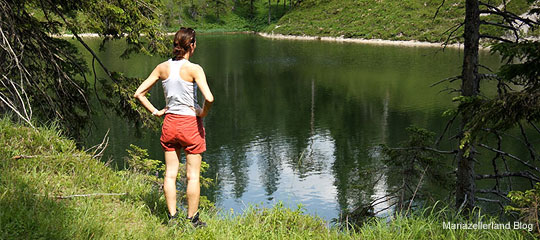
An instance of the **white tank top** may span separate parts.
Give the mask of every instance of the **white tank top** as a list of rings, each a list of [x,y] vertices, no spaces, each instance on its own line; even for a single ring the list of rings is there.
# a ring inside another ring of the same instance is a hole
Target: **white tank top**
[[[168,78],[162,81],[163,88],[166,101],[166,105],[169,109],[165,112],[174,114],[196,116],[195,112],[190,107],[199,108],[197,101],[197,84],[194,82],[190,82],[183,80],[180,76],[180,69],[188,60],[184,59],[180,60],[175,60],[169,59],[168,61],[170,70]]]

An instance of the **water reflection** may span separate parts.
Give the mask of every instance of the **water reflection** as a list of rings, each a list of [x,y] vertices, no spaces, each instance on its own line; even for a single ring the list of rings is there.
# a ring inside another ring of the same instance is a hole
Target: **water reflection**
[[[210,115],[204,120],[207,133],[207,151],[203,158],[211,165],[206,175],[217,179],[217,186],[202,192],[224,209],[234,208],[237,213],[250,204],[271,204],[281,200],[288,206],[294,207],[301,202],[310,214],[316,214],[328,220],[338,217],[341,210],[351,210],[382,197],[391,186],[386,172],[375,172],[381,162],[373,150],[378,143],[394,144],[405,139],[405,127],[414,124],[436,130],[445,126],[442,112],[451,106],[448,95],[439,94],[428,86],[433,82],[458,73],[461,62],[458,51],[450,50],[439,54],[432,48],[405,48],[341,43],[281,41],[270,40],[251,35],[201,35],[199,39],[197,51],[192,60],[204,67],[216,101]],[[159,144],[159,133],[143,129],[144,137],[136,139],[133,129],[117,118],[104,119],[96,116],[97,127],[86,145],[98,143],[108,128],[113,128],[108,155],[120,160],[130,143],[148,148],[152,159],[164,159]],[[138,56],[128,60],[108,59],[114,70],[125,72],[127,76],[145,77],[154,65],[164,59]],[[159,86],[152,89],[151,102],[162,102],[162,93]],[[381,205],[373,210],[386,213],[388,205]],[[487,58],[485,65],[491,65],[498,60]]]

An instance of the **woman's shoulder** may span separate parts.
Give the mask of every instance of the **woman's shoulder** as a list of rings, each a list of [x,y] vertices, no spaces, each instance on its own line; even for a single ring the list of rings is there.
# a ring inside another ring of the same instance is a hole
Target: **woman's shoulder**
[[[165,67],[168,67],[169,61],[169,60],[162,62],[157,65],[156,67],[157,69],[161,69]]]
[[[191,61],[186,61],[185,65],[184,63],[185,68],[189,71],[203,71],[202,67],[198,64],[190,62]]]
[[[166,79],[169,73],[169,60],[168,60],[161,63],[156,66],[154,71],[158,74],[160,79],[162,80]]]
[[[168,61],[165,61],[157,65],[157,66],[155,67],[161,71],[168,71],[170,62],[170,60],[166,60]]]

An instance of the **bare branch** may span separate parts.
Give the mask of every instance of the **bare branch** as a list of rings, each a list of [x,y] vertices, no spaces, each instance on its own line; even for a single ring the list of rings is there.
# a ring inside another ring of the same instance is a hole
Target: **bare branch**
[[[442,154],[455,154],[459,151],[455,150],[452,150],[450,151],[435,149],[436,148],[424,147],[408,147],[404,148],[390,148],[393,150],[426,150],[431,151]]]
[[[531,174],[530,172],[526,171],[522,171],[520,172],[508,172],[497,174],[479,174],[475,176],[475,179],[479,180],[490,179],[504,178],[513,177],[520,177],[532,180],[538,182],[540,182],[540,178],[537,177]]]
[[[534,166],[527,162],[526,162],[519,158],[513,155],[500,150],[496,149],[484,144],[480,143],[478,145],[487,149],[494,152],[499,153],[502,155],[507,156],[517,161],[530,168],[531,169],[535,170],[535,171],[540,173],[540,169],[538,167]]]
[[[386,207],[375,212],[374,211],[374,215],[378,215],[377,214],[386,210],[390,208],[395,206],[396,204],[397,206],[397,202],[393,203]]]
[[[106,196],[120,196],[127,195],[127,193],[94,193],[90,194],[79,194],[63,196],[49,196],[58,199],[69,199],[79,197],[87,197]],[[36,194],[36,195],[40,196],[44,196],[42,195],[40,195]]]
[[[480,80],[487,79],[498,79],[498,76],[495,74],[479,74],[479,78]]]
[[[478,64],[478,66],[483,68],[489,71],[490,72],[494,72],[492,69],[484,65],[480,64]],[[495,74],[493,74],[494,79],[495,78],[497,78],[499,77]]]
[[[502,201],[494,199],[491,199],[479,197],[475,197],[476,200],[481,201],[493,203],[497,203],[500,207],[502,209],[504,209],[504,206]]]
[[[476,192],[479,193],[488,193],[495,194],[501,196],[501,195],[507,198],[508,192],[501,191],[492,189],[477,189]]]
[[[447,92],[449,93],[447,94],[455,93],[459,93],[462,91],[460,90],[455,88],[445,87],[445,88],[440,90],[438,93]]]
[[[521,135],[522,135],[525,142],[525,144],[527,147],[532,160],[536,160],[537,157],[536,156],[538,155],[530,142],[527,136],[521,123],[522,122],[518,122],[518,125],[520,129]]]
[[[17,84],[6,76],[10,69],[6,72],[2,71],[2,78],[0,81],[11,93],[13,97],[11,98],[0,92],[0,101],[7,105],[12,111],[30,126],[33,128],[35,128],[31,122],[32,116],[32,110],[29,98],[24,88],[24,81],[28,83],[28,79],[31,75],[24,65],[22,63],[19,56],[13,49],[8,38],[5,33],[5,32],[1,25],[0,28],[1,39],[0,46],[7,52],[9,56],[9,60],[14,61],[14,67],[18,69],[19,77],[21,82]]]
[[[456,76],[443,79],[430,85],[430,87],[433,87],[439,84],[447,81],[450,82],[450,83],[455,81],[458,80],[462,79],[462,76],[460,75],[458,76]]]
[[[435,19],[437,16],[440,10],[443,6],[445,4],[445,0],[442,0],[441,4],[438,6],[436,11],[432,19],[432,20],[436,20]]]
[[[533,122],[529,120],[528,123],[532,126],[533,126],[534,129],[539,133],[540,133],[540,128],[537,127]]]
[[[509,197],[507,196],[508,194],[508,192],[498,191],[500,190],[488,189],[477,189],[476,192],[479,193],[486,193],[493,194],[507,201],[510,201]]]
[[[501,16],[505,18],[505,19],[509,19],[513,21],[520,21],[530,26],[538,25],[539,23],[538,22],[528,18],[523,18],[516,15],[512,13],[507,11],[503,11],[494,6],[491,5],[483,2],[479,2],[479,4],[487,7],[491,10],[480,10],[480,14],[492,14]]]
[[[423,171],[419,181],[414,192],[412,197],[411,198],[407,209],[405,215],[407,215],[412,205],[412,203],[422,182],[424,176],[429,166],[426,166]]]
[[[503,161],[505,168],[505,169],[508,173],[510,171],[508,165],[507,160],[506,162],[506,157],[502,156],[501,157],[501,158]],[[508,178],[509,186],[509,190],[512,191],[513,189],[513,183],[512,178]]]
[[[492,36],[490,35],[480,34],[480,36],[478,37],[483,38],[487,38],[497,40],[503,42],[512,43],[512,41],[505,39],[504,39],[500,37]]]
[[[482,20],[481,19],[480,24],[489,25],[495,26],[507,29],[512,30],[512,31],[516,29],[515,28],[511,26],[506,25],[494,22],[484,21],[486,20]]]
[[[486,202],[497,203],[501,204],[502,202],[500,200],[492,199],[485,198],[479,197],[475,197],[476,200],[482,201]]]
[[[56,8],[52,8],[58,16],[60,16],[65,24],[67,25],[75,37],[85,48],[98,62],[108,77],[114,81],[117,81],[112,77],[111,73],[101,60],[97,55],[82,39],[77,33],[77,31],[73,28],[71,23],[67,21],[67,20],[61,12]]]
[[[452,30],[443,44],[443,51],[445,50],[451,38],[457,30],[458,30],[463,26],[465,25],[465,22],[461,22],[453,27],[454,29]],[[452,28],[448,29],[448,30],[441,34],[442,35],[446,34]]]
[[[110,131],[110,129],[108,129],[104,136],[104,137],[101,143],[90,148],[85,151],[87,152],[92,151],[92,158],[98,159],[102,157],[104,152],[108,145],[109,139],[108,135]]]
[[[497,165],[496,162],[500,155],[500,153],[496,153],[494,157],[492,159],[492,165],[494,169],[495,176],[499,176]],[[501,150],[502,141],[502,137],[496,132],[498,131],[493,131],[493,132],[497,138],[497,149],[500,150]],[[495,189],[499,190],[500,188],[500,186],[499,177],[497,177],[495,178],[496,182]]]
[[[452,118],[452,119],[448,121],[445,127],[445,128],[439,137],[436,141],[434,145],[435,146],[439,146],[439,144],[441,141],[444,135],[445,135],[449,128],[453,123],[459,114],[457,112]]]

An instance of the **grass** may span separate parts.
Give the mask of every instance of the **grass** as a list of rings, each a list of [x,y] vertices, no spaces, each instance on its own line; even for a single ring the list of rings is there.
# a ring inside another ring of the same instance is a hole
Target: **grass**
[[[464,1],[454,0],[446,0],[442,6],[440,1],[405,0],[304,0],[300,6],[287,13],[274,25],[268,27],[264,31],[287,35],[300,35],[374,39],[397,40],[415,40],[431,42],[444,42],[452,31],[464,21],[465,11]],[[521,14],[529,9],[529,5],[524,1],[508,1],[508,10]],[[499,29],[490,27],[483,27],[483,33],[500,36],[505,33]],[[450,39],[450,42],[462,42],[461,37],[464,28],[460,28]],[[503,1],[492,1],[491,3],[497,6]]]
[[[32,239],[101,238],[105,239],[120,238],[139,238],[136,236],[167,236],[168,229],[163,227],[161,222],[165,221],[165,213],[155,211],[164,207],[158,191],[147,176],[121,171],[115,171],[83,151],[77,149],[74,142],[60,136],[59,131],[53,128],[41,128],[37,130],[14,124],[5,118],[0,121],[0,210],[0,239]],[[55,197],[91,193],[128,193],[124,196],[82,197],[61,200]],[[21,155],[27,156],[19,159],[12,158]]]
[[[34,129],[15,123],[5,117],[0,120],[0,239],[203,239],[533,239],[534,235],[522,230],[444,230],[441,224],[446,221],[457,223],[467,221],[456,216],[452,211],[445,209],[435,211],[433,207],[406,217],[398,215],[391,222],[384,219],[372,219],[359,228],[349,230],[329,227],[327,223],[319,218],[304,214],[303,208],[289,209],[279,204],[270,209],[254,206],[237,215],[214,209],[206,209],[201,212],[201,218],[210,225],[204,229],[194,229],[186,222],[174,227],[166,226],[166,209],[162,192],[157,188],[153,177],[132,172],[114,170],[84,151],[78,149],[73,141],[62,137],[60,131],[53,127]],[[57,197],[93,193],[127,193],[121,196],[74,197],[65,199]],[[480,216],[483,222],[495,221],[497,219]]]

